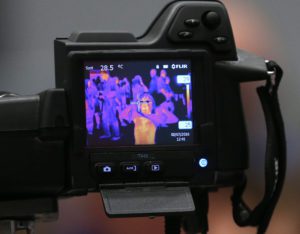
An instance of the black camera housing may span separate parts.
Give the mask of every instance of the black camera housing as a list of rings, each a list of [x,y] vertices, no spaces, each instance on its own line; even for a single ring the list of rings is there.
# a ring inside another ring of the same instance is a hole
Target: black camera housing
[[[248,149],[246,129],[244,121],[239,84],[244,81],[264,80],[267,75],[265,61],[242,51],[237,51],[228,15],[224,5],[217,1],[175,1],[166,6],[157,17],[143,36],[137,38],[129,33],[74,33],[68,38],[56,38],[55,43],[55,64],[56,88],[31,97],[4,96],[0,100],[1,115],[0,120],[0,137],[1,141],[0,154],[0,176],[1,182],[4,186],[0,193],[1,198],[24,198],[29,197],[82,195],[92,191],[98,191],[100,187],[117,187],[158,185],[173,186],[183,185],[192,187],[215,188],[234,185],[240,183],[244,171],[248,166]],[[146,145],[111,147],[107,146],[97,147],[86,147],[86,140],[83,65],[85,61],[108,60],[158,60],[160,59],[188,59],[191,63],[193,94],[194,143],[187,145]],[[129,165],[139,165],[140,172],[128,176],[120,171],[124,164]],[[115,165],[115,173],[108,175],[99,175],[97,169],[103,165]],[[164,170],[157,174],[148,173],[146,168],[154,162],[160,164]],[[198,161],[204,157],[208,163],[206,167],[200,167]]]
[[[144,35],[138,38],[128,33],[73,33],[70,38],[58,38],[55,42],[56,86],[66,90],[69,105],[68,109],[71,117],[72,135],[69,146],[70,175],[72,179],[72,189],[78,190],[94,188],[97,184],[106,185],[127,186],[131,184],[148,184],[152,182],[160,182],[164,184],[185,184],[201,186],[217,187],[236,183],[241,172],[246,169],[248,164],[247,141],[238,82],[217,69],[215,64],[219,61],[233,61],[237,59],[237,53],[230,23],[226,10],[220,2],[200,1],[188,1],[186,2],[175,2],[168,5],[159,15]],[[85,146],[86,140],[83,77],[84,61],[105,59],[111,61],[115,60],[172,59],[191,59],[192,68],[194,93],[193,98],[195,141],[193,145],[168,146],[133,146],[89,148]],[[140,173],[133,175],[122,174],[121,167],[123,163],[137,164],[140,168]],[[160,162],[164,167],[163,173],[156,175],[146,172],[146,164],[153,162]],[[100,165],[115,165],[115,173],[109,176],[97,175],[96,167]],[[201,168],[198,163],[201,157],[208,159],[208,164],[207,168]]]

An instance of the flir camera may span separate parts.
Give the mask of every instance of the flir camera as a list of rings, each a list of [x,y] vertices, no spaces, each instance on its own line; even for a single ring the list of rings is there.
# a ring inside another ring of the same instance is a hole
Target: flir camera
[[[226,11],[222,4],[215,2],[175,2],[165,8],[143,36],[138,38],[128,33],[73,33],[69,38],[55,39],[56,87],[64,89],[68,100],[68,110],[72,127],[72,136],[68,144],[70,175],[73,181],[72,189],[81,190],[91,189],[86,184],[119,186],[132,183],[147,184],[152,182],[173,183],[183,183],[187,185],[216,186],[235,183],[242,171],[247,168],[248,159],[246,134],[239,92],[239,82],[233,79],[232,75],[217,67],[217,63],[237,60],[237,54],[230,24]]]
[[[69,38],[57,38],[54,43],[55,51],[55,65],[56,89],[51,89],[34,96],[22,97],[4,92],[0,101],[0,133],[1,141],[0,178],[4,189],[0,193],[1,197],[18,199],[48,197],[61,197],[79,195],[101,191],[106,211],[109,216],[163,215],[192,213],[198,210],[195,193],[212,190],[224,186],[239,186],[245,182],[244,172],[248,167],[248,146],[240,93],[240,82],[268,80],[277,71],[262,59],[241,50],[237,50],[227,12],[223,4],[217,1],[176,1],[167,5],[159,14],[143,36],[137,37],[129,33],[79,32],[71,34]],[[275,118],[275,126],[279,120]]]

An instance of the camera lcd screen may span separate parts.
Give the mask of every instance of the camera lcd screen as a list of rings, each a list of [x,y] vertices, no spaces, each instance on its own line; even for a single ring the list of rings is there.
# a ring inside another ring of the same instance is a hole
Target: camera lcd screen
[[[116,146],[151,145],[166,145],[193,144],[193,126],[192,103],[192,85],[191,60],[176,59],[178,60],[140,60],[86,61],[84,64],[85,106],[86,120],[86,146],[91,147]]]

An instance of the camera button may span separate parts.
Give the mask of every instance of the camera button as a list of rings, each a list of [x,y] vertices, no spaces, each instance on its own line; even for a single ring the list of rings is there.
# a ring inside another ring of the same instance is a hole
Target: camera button
[[[202,168],[206,168],[208,166],[208,162],[207,158],[200,158],[198,162],[199,166]]]
[[[200,20],[192,18],[190,19],[186,19],[184,22],[185,25],[189,27],[196,27],[200,24]]]
[[[112,163],[98,163],[94,165],[96,166],[95,167],[98,175],[110,175],[114,173],[115,169],[115,165]]]
[[[123,163],[121,163],[121,168],[123,173],[128,174],[137,174],[140,170],[139,164],[138,163],[130,162],[129,163],[125,162]]]
[[[162,173],[164,168],[163,167],[163,163],[159,161],[148,161],[147,163],[146,161],[144,165],[147,172],[153,174],[158,174]]]
[[[214,42],[218,44],[226,44],[228,40],[228,38],[223,36],[219,36],[214,38]]]
[[[210,12],[205,13],[203,17],[203,23],[207,28],[212,29],[216,29],[221,23],[221,19],[220,15],[216,12],[212,11],[208,11]]]
[[[189,39],[193,37],[193,33],[189,31],[181,31],[178,33],[178,37],[180,37],[182,39]]]

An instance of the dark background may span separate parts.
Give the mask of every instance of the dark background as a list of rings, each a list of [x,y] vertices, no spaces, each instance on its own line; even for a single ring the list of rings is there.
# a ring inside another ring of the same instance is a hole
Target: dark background
[[[128,31],[133,33],[137,36],[142,34],[146,29],[158,12],[170,0],[84,0],[22,0],[0,0],[0,90],[7,90],[21,94],[32,94],[54,86],[54,71],[53,42],[54,38],[67,36],[73,31],[79,30],[88,31]],[[281,64],[285,72],[285,76],[279,91],[279,95],[285,122],[288,148],[288,170],[286,182],[283,193],[267,233],[272,234],[282,233],[295,234],[300,233],[300,204],[298,200],[300,196],[299,178],[300,174],[300,145],[298,141],[300,129],[300,110],[299,106],[300,92],[299,39],[300,33],[299,20],[300,1],[291,0],[254,0],[250,1],[230,0],[224,0],[230,15],[237,46],[262,56],[276,60]],[[104,214],[99,194],[91,194],[87,196],[61,200],[59,204],[60,216],[58,222],[38,224],[37,233],[49,234],[54,233],[90,234],[99,233],[111,234],[120,233],[124,234],[135,233],[163,233],[163,218],[108,219]],[[245,198],[253,205],[261,198],[263,182],[263,161],[265,145],[265,129],[262,112],[260,108],[255,90],[256,84],[243,84],[242,91],[248,128],[251,156],[249,174],[250,181]],[[251,234],[256,232],[253,228],[240,229],[233,222],[231,215],[230,188],[221,190],[210,195],[210,234]]]

